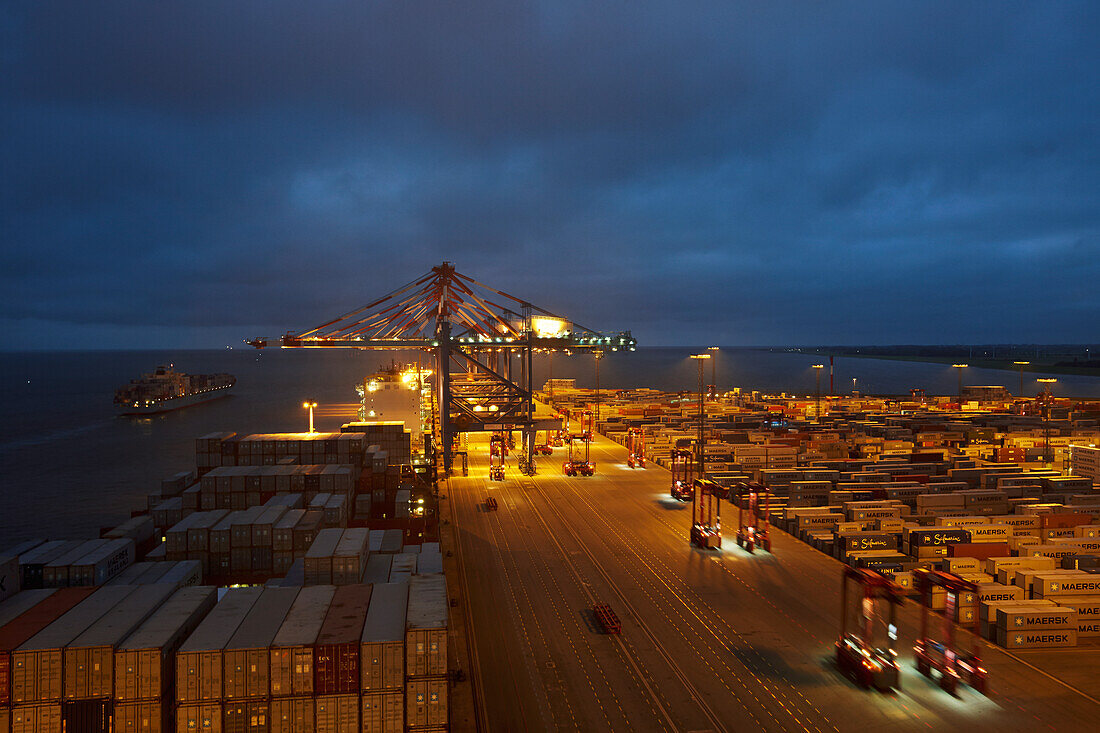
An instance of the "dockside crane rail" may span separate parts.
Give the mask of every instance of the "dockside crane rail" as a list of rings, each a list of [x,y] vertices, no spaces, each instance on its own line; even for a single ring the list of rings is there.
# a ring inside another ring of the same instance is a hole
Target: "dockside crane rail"
[[[533,353],[563,351],[570,353],[598,350],[635,351],[636,341],[629,332],[598,332],[462,274],[449,262],[444,262],[427,273],[370,302],[303,332],[288,332],[279,339],[253,338],[246,342],[259,349],[276,342],[281,348],[338,348],[430,351],[434,358],[434,388],[438,410],[433,431],[432,452],[445,473],[450,473],[455,434],[474,431],[519,430],[532,435],[537,428],[533,395]],[[525,434],[526,465],[533,467],[534,438]]]

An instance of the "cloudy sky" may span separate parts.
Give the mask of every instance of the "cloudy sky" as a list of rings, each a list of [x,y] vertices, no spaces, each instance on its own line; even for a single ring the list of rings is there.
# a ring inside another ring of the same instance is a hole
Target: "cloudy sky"
[[[1094,341],[1100,303],[1100,10],[1098,2],[779,2],[439,0],[105,2],[30,0],[0,5],[0,320],[6,348],[216,346],[313,326],[449,260],[470,275],[598,329],[631,329],[643,345]]]

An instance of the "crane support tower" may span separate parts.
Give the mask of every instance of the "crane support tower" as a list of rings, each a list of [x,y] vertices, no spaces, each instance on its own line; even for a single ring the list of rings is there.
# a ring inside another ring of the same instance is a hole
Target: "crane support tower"
[[[716,482],[706,479],[697,479],[692,482],[692,524],[690,536],[691,544],[704,549],[721,549],[720,501],[721,488]]]
[[[896,646],[898,637],[895,612],[904,600],[902,589],[879,573],[870,570],[845,567],[842,574],[841,619],[840,633],[836,645],[836,658],[839,668],[863,687],[874,687],[880,690],[900,689]]]
[[[971,643],[969,649],[962,649],[956,639],[954,618],[961,594],[966,594],[977,599],[978,585],[950,573],[919,568],[913,571],[914,586],[921,604],[921,617],[919,635],[915,642],[914,649],[918,671],[931,678],[933,669],[939,673],[940,687],[951,694],[955,693],[958,682],[962,681],[981,694],[987,694],[987,672],[980,660],[976,635],[971,636]],[[936,620],[931,618],[932,596],[935,588],[942,588],[945,593],[945,610],[939,623],[940,631],[938,640],[932,633]]]
[[[641,428],[630,428],[627,435],[628,465],[631,468],[645,468],[646,464],[644,432]]]
[[[533,377],[533,354],[560,351],[575,353],[600,350],[635,351],[636,342],[629,332],[600,333],[457,272],[452,262],[444,262],[426,274],[368,303],[305,331],[287,333],[276,341],[262,336],[246,342],[259,349],[277,341],[282,348],[340,348],[386,350],[417,350],[433,354],[432,385],[435,416],[428,453],[445,476],[451,472],[455,437],[461,432],[489,432],[518,430],[528,435],[553,425],[541,425],[535,416]],[[525,464],[533,467],[534,439],[523,440],[527,453]]]

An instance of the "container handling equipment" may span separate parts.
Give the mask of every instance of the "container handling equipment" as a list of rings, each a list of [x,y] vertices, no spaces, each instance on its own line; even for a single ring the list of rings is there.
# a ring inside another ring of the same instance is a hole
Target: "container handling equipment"
[[[771,553],[770,531],[770,491],[760,483],[741,481],[736,484],[736,493],[739,512],[739,526],[736,537],[737,545],[752,553],[757,546]]]
[[[507,450],[503,435],[499,433],[494,433],[490,440],[490,456],[489,479],[492,481],[503,481],[505,477],[504,460]]]
[[[720,505],[720,498],[723,488],[715,482],[707,479],[695,479],[692,484],[692,525],[690,535],[691,544],[703,549],[721,549]]]
[[[900,689],[899,669],[895,647],[897,642],[896,609],[904,600],[902,589],[881,574],[865,569],[845,567],[842,574],[841,619],[840,634],[835,646],[838,667],[864,688],[874,687],[879,690]],[[852,597],[858,617],[849,629],[849,585],[853,586]]]
[[[692,497],[692,485],[694,461],[692,451],[686,448],[674,448],[671,454],[672,462],[671,466],[672,480],[670,492],[671,497],[682,502],[690,501]]]
[[[630,428],[627,435],[628,465],[631,468],[639,467],[644,469],[646,465],[644,431],[640,428]]]
[[[579,435],[570,437],[567,446],[567,459],[562,466],[564,476],[594,476],[595,465],[590,459],[590,440],[582,433]],[[584,444],[583,459],[580,454],[580,449],[576,447],[578,441]]]
[[[977,598],[978,588],[976,584],[950,573],[919,568],[913,571],[913,583],[921,604],[920,634],[914,646],[918,670],[926,677],[931,677],[933,668],[940,673],[939,685],[950,694],[954,694],[960,680],[981,694],[987,694],[987,670],[982,666],[978,651],[977,637],[973,635],[970,650],[959,649],[960,644],[956,639],[954,618],[960,594],[965,593]],[[930,615],[935,587],[945,590],[945,608],[942,618],[942,636],[939,641],[930,635]]]

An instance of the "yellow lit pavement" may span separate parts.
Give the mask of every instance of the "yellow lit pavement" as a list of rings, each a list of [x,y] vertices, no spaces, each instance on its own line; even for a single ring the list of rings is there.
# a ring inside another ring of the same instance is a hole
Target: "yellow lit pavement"
[[[509,458],[506,482],[487,481],[487,443],[470,443],[470,475],[445,482],[442,515],[454,522],[464,595],[469,604],[476,701],[489,730],[850,731],[879,730],[1088,730],[1100,719],[1100,704],[1045,673],[990,647],[984,655],[994,693],[986,698],[962,686],[953,698],[916,672],[909,651],[918,616],[912,602],[901,611],[902,691],[889,695],[857,689],[832,664],[832,644],[837,633],[841,564],[783,533],[773,530],[773,554],[740,551],[729,535],[736,527],[736,508],[722,504],[726,538],[721,552],[704,552],[688,546],[690,507],[668,498],[669,473],[661,468],[629,469],[623,448],[599,435],[593,447],[596,477],[571,479],[561,475],[564,448],[539,461],[539,476],[523,477]],[[610,603],[622,621],[622,636],[602,634],[590,611],[596,601]],[[487,511],[484,502],[492,494],[500,509]]]

